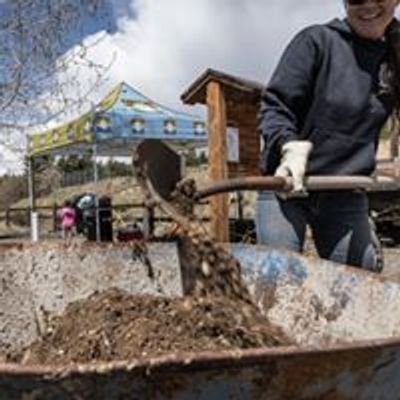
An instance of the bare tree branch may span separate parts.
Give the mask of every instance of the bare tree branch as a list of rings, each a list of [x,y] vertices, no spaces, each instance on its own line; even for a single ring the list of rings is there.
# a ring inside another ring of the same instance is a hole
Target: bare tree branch
[[[73,36],[84,22],[84,18],[94,13],[104,0],[8,0],[0,3],[0,144],[5,144],[7,136],[3,131],[13,131],[15,135],[24,134],[27,129],[38,123],[45,123],[64,112],[70,107],[76,107],[87,102],[89,96],[99,84],[102,78],[111,65],[112,59],[102,64],[94,63],[88,56],[89,48],[98,44],[98,40],[91,44],[73,43]],[[90,76],[90,82],[83,90],[79,75]],[[80,71],[80,73],[68,74],[70,70]]]

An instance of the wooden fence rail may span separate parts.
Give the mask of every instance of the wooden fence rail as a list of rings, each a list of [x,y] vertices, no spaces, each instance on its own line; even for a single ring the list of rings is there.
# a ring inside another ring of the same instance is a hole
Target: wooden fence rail
[[[30,217],[31,211],[29,207],[11,207],[4,210],[0,212],[0,221],[5,223],[6,226],[10,226],[13,218],[19,218],[20,223],[24,219],[24,225],[29,226],[30,224]],[[57,212],[63,205],[54,204],[50,206],[37,206],[35,210],[38,212],[40,220],[47,220],[51,219],[54,221],[53,226],[55,231],[57,227]],[[112,212],[128,211],[129,210],[143,210],[142,215],[148,214],[148,212],[145,213],[146,208],[145,203],[142,202],[138,203],[132,203],[112,205],[111,207],[99,207],[98,210],[99,212],[112,209]],[[92,208],[96,211],[96,206]]]
[[[113,221],[117,220],[116,215],[120,215],[121,212],[127,212],[130,210],[140,210],[137,216],[131,218],[135,221],[141,223],[144,233],[146,237],[152,237],[157,223],[168,223],[172,222],[171,218],[163,215],[156,214],[154,209],[146,206],[142,201],[137,203],[118,204],[114,204],[110,207],[99,207],[97,212],[112,210],[112,215],[115,217]],[[31,221],[30,217],[31,211],[29,207],[11,207],[0,212],[0,222],[4,222],[7,227],[10,227],[13,221],[17,220],[17,224],[28,227],[30,226]],[[40,221],[47,221],[51,220],[53,232],[57,232],[59,228],[57,212],[63,205],[54,204],[50,206],[37,206],[35,211],[38,212]],[[207,221],[210,219],[204,216],[203,220]],[[96,207],[92,207],[91,210],[96,210]],[[201,204],[205,205],[206,201]]]

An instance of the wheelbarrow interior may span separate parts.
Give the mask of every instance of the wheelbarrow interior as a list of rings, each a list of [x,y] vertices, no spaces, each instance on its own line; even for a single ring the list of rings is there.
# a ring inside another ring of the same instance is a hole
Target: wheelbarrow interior
[[[400,336],[400,288],[398,284],[361,270],[310,257],[305,257],[292,253],[260,246],[232,244],[229,249],[240,261],[244,278],[255,301],[272,322],[281,328],[301,346],[312,346],[321,347],[334,344],[377,339],[391,339]],[[42,316],[48,313],[61,314],[69,303],[85,298],[94,292],[117,286],[133,294],[151,294],[169,296],[183,296],[182,279],[185,275],[181,273],[185,268],[180,257],[178,247],[175,243],[150,243],[148,255],[154,268],[157,282],[151,281],[139,260],[133,261],[129,246],[118,246],[111,248],[107,246],[87,245],[76,246],[73,251],[59,244],[46,243],[46,245],[28,246],[21,249],[12,249],[1,253],[0,276],[3,288],[0,294],[0,350],[26,345],[35,340],[40,332]]]

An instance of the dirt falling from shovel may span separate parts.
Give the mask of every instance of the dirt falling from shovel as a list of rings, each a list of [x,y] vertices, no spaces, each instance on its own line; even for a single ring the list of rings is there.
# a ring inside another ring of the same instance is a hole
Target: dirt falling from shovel
[[[180,236],[181,248],[180,255],[185,293],[189,293],[202,296],[211,295],[220,295],[252,304],[252,299],[245,284],[242,279],[240,263],[226,248],[212,237],[194,210],[196,187],[194,180],[188,179],[178,183],[176,189],[172,194],[170,203],[161,201],[161,207],[181,228]]]

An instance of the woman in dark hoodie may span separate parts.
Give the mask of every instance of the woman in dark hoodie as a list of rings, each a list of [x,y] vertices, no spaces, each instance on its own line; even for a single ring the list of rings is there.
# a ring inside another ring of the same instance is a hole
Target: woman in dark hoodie
[[[345,0],[346,19],[340,20],[336,19],[325,25],[312,26],[299,33],[288,46],[262,96],[259,117],[259,130],[264,140],[260,166],[263,173],[293,177],[294,192],[302,192],[304,175],[369,175],[374,171],[379,133],[391,114],[397,118],[400,114],[400,25],[394,17],[398,0]],[[368,215],[368,201],[365,192],[317,192],[308,194],[306,198],[282,198],[271,192],[260,192],[257,204],[257,233],[259,242],[302,252],[307,224],[311,227],[316,247],[320,256],[335,261],[377,271],[379,267]]]

